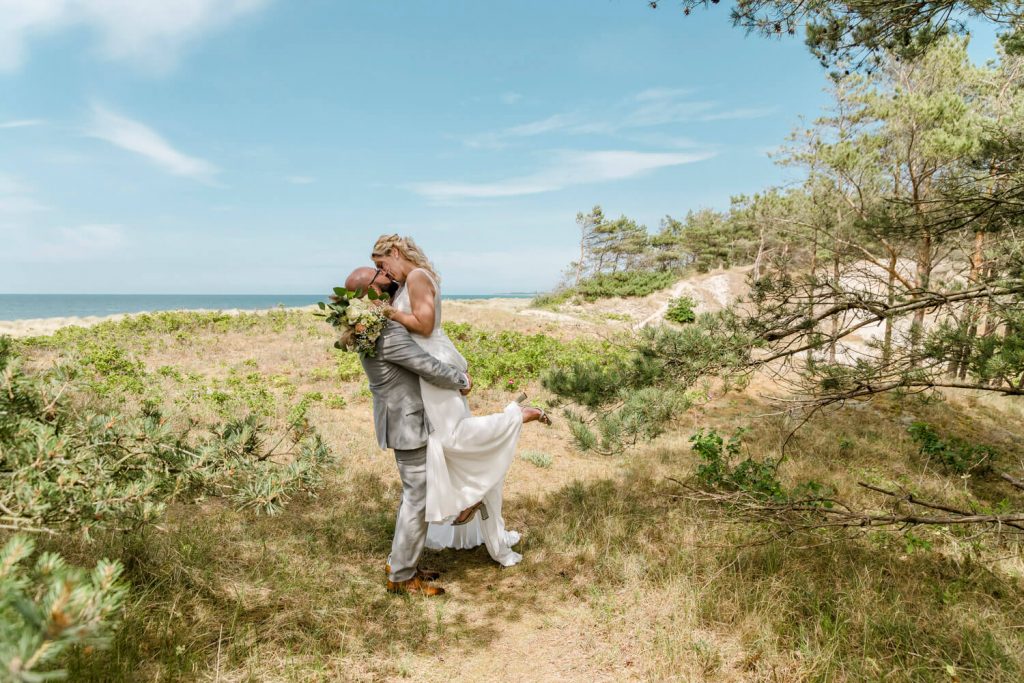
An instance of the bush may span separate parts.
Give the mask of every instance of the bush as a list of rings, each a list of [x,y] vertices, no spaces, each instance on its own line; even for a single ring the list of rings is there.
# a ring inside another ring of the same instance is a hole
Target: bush
[[[639,297],[646,296],[670,286],[676,281],[677,275],[672,271],[659,271],[633,270],[613,273],[599,274],[580,282],[575,291],[579,296],[588,301],[604,298],[619,297]]]
[[[150,337],[170,335],[187,342],[192,334],[204,332],[222,333],[261,330],[280,332],[289,327],[312,328],[315,323],[307,312],[276,309],[268,312],[231,314],[220,312],[171,311],[130,315],[115,321],[105,321],[90,327],[71,326],[59,329],[51,335],[27,338],[19,342],[27,347],[79,351],[90,344],[128,346]]]
[[[552,308],[561,304],[565,303],[572,297],[574,293],[572,289],[560,289],[549,293],[539,294],[532,299],[530,306],[536,308]]]
[[[531,307],[542,308],[550,308],[575,299],[593,301],[604,298],[621,297],[643,297],[671,286],[676,280],[678,276],[676,272],[669,270],[630,270],[612,273],[601,273],[583,280],[577,286],[563,288],[550,293],[538,295],[531,302]]]
[[[336,355],[335,377],[340,381],[345,382],[355,381],[362,378],[364,374],[358,352],[338,351]]]
[[[565,343],[544,334],[529,335],[514,331],[491,332],[474,328],[464,323],[444,323],[444,329],[468,363],[475,386],[483,388],[494,387],[509,391],[517,391],[554,366],[581,359],[595,362],[614,354],[611,346],[605,342],[577,340]]]
[[[130,355],[125,349],[109,343],[87,342],[81,346],[78,361],[80,366],[90,377],[90,387],[99,394],[106,396],[126,393],[139,394],[143,393],[145,387],[144,380],[146,374],[142,362]]]
[[[126,590],[120,579],[122,569],[119,563],[101,560],[91,572],[68,566],[61,557],[53,553],[42,553],[31,566],[27,561],[34,551],[33,541],[19,534],[10,539],[0,551],[0,680],[27,683],[65,678],[64,672],[54,669],[58,659],[71,646],[104,647],[111,629],[116,625]]]
[[[693,323],[696,319],[696,314],[694,310],[696,305],[692,298],[683,296],[671,300],[665,315],[666,319],[675,323],[684,324]]]
[[[998,452],[990,446],[982,444],[974,444],[958,437],[942,439],[931,426],[923,422],[914,422],[908,430],[912,438],[918,445],[920,454],[939,463],[946,472],[957,475],[964,475],[972,473],[985,474],[991,471],[993,463],[998,457]]]
[[[701,429],[689,439],[693,449],[701,461],[696,470],[697,480],[706,488],[747,493],[756,497],[783,501],[787,496],[777,476],[777,463],[769,460],[759,461],[747,458],[734,465],[739,456],[743,430],[739,430],[732,435],[727,442],[713,429],[707,430]]]
[[[328,408],[335,409],[344,409],[347,405],[347,400],[343,395],[337,394],[331,394],[326,399],[325,404]]]
[[[0,468],[4,473],[4,485],[0,490],[5,523],[18,529],[67,529],[85,531],[98,527],[129,529],[158,520],[167,502],[192,500],[207,495],[222,495],[271,514],[285,497],[298,490],[309,488],[330,456],[320,437],[310,432],[293,441],[292,462],[287,467],[273,462],[274,452],[262,450],[266,429],[253,415],[204,428],[192,423],[183,431],[172,429],[155,404],[146,401],[139,412],[106,409],[95,394],[75,381],[76,370],[60,366],[47,373],[25,373],[8,337],[0,337]],[[246,498],[246,491],[256,491],[264,484],[270,485],[270,493],[260,492],[256,498]]]
[[[549,454],[537,451],[526,451],[521,454],[521,458],[540,468],[549,468],[553,463],[553,457]]]

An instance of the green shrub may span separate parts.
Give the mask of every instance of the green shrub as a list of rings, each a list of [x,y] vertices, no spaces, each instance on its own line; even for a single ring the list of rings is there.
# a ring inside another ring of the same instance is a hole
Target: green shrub
[[[549,454],[537,451],[525,451],[519,456],[523,459],[540,468],[549,468],[553,463],[553,457]]]
[[[675,282],[677,275],[671,271],[659,271],[633,270],[613,273],[599,274],[580,282],[575,288],[575,293],[587,301],[591,301],[602,298],[621,297],[642,297],[664,289]]]
[[[247,313],[231,314],[220,312],[173,311],[131,315],[115,321],[105,321],[90,327],[71,326],[59,329],[51,335],[28,338],[19,342],[26,347],[49,348],[65,351],[77,351],[89,344],[133,346],[159,336],[172,335],[184,343],[190,343],[194,333],[212,333],[245,332],[257,330],[280,332],[290,327],[307,329],[310,324],[309,314],[301,311],[290,311],[278,309],[262,313]]]
[[[534,297],[531,301],[530,306],[534,308],[553,308],[568,301],[574,293],[572,289],[561,289],[548,293],[540,294]]]
[[[173,366],[164,365],[157,368],[157,375],[171,379],[177,382],[182,382],[184,378],[181,372]]]
[[[323,394],[320,392],[306,392],[298,403],[289,411],[287,421],[289,425],[306,427],[308,424],[307,415],[309,410],[313,404],[323,401]]]
[[[554,366],[578,360],[600,361],[615,354],[612,346],[606,342],[583,340],[563,342],[544,334],[529,335],[509,330],[494,332],[481,330],[464,323],[444,323],[445,331],[467,361],[475,385],[482,388],[493,387],[511,391],[518,390]]]
[[[665,315],[666,319],[675,323],[684,324],[693,323],[696,319],[696,314],[694,310],[696,305],[692,298],[683,296],[671,300]]]
[[[328,396],[325,402],[326,406],[333,409],[344,409],[347,405],[347,400],[343,395],[337,394],[333,394]]]
[[[75,529],[87,533],[93,528],[131,529],[158,520],[166,503],[213,495],[229,496],[269,513],[274,511],[282,498],[312,482],[329,455],[320,437],[310,432],[293,441],[294,460],[286,468],[272,461],[273,452],[258,448],[265,430],[254,415],[205,428],[194,422],[183,431],[172,428],[153,402],[144,403],[140,413],[108,409],[89,388],[74,379],[76,373],[61,365],[49,371],[26,373],[8,338],[0,336],[0,456],[4,478],[0,499],[6,526],[16,529]],[[261,496],[266,503],[245,499],[245,491],[269,484],[275,497]]]
[[[777,476],[777,463],[769,460],[759,461],[747,458],[734,465],[739,456],[743,430],[738,430],[726,441],[713,429],[707,430],[701,429],[690,438],[692,449],[701,460],[696,471],[697,480],[706,488],[742,492],[758,497],[776,500],[784,500],[787,496]]]
[[[612,273],[600,273],[580,281],[576,286],[558,289],[552,292],[538,295],[531,302],[531,307],[540,308],[551,308],[575,299],[593,301],[604,298],[621,297],[625,298],[646,296],[670,286],[676,281],[678,274],[670,270],[629,270]]]
[[[974,444],[958,437],[943,439],[929,424],[922,422],[913,422],[908,430],[912,438],[918,445],[920,454],[937,462],[948,473],[959,475],[972,473],[985,474],[991,471],[993,463],[998,457],[998,452],[990,446],[982,444]]]
[[[27,561],[33,553],[35,543],[27,537],[15,535],[0,550],[0,680],[27,683],[65,678],[65,673],[56,668],[60,658],[68,648],[75,646],[105,647],[108,641],[108,635],[117,624],[127,588],[119,581],[122,570],[120,563],[101,560],[90,573],[70,566],[56,553],[42,553],[32,565]]]
[[[142,394],[145,388],[144,381],[146,373],[142,362],[135,358],[124,349],[116,345],[93,342],[87,342],[80,347],[78,364],[90,377],[90,385],[93,390],[104,396],[121,393]]]
[[[335,375],[338,380],[344,382],[356,381],[362,378],[364,373],[358,353],[343,351],[338,351],[335,356]]]
[[[217,413],[223,417],[228,417],[243,412],[268,417],[274,414],[277,403],[268,379],[259,372],[239,373],[233,368],[224,380],[214,379],[211,385],[205,385],[205,378],[200,378],[199,386],[193,386],[193,394],[212,405]]]

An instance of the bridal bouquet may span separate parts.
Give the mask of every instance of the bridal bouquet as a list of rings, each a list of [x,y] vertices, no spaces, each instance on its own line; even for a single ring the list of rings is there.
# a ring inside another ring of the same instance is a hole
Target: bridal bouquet
[[[379,295],[373,290],[368,291],[365,298],[358,297],[357,293],[343,288],[335,287],[330,303],[317,302],[322,313],[313,314],[325,318],[327,322],[340,332],[340,339],[335,342],[335,348],[356,352],[373,357],[375,351],[375,345],[388,320],[381,305],[374,304],[379,300],[387,300],[387,295]]]

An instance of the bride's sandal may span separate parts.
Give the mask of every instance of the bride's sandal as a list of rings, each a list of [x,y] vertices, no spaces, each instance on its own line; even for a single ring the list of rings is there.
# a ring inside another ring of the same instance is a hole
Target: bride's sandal
[[[481,512],[481,516],[485,520],[489,518],[489,515],[483,501],[479,501],[479,502],[462,511],[456,519],[456,520],[452,522],[452,526],[461,526],[466,524],[472,520],[478,510]]]
[[[543,408],[532,406],[521,406],[521,410],[523,411],[523,420],[524,424],[534,421],[536,421],[547,426],[551,426],[552,422],[550,417]],[[533,414],[527,419],[527,411],[533,411]]]
[[[519,403],[519,408],[523,410],[540,411],[542,415],[536,420],[543,425],[551,426],[551,417],[547,414],[543,408],[538,408],[537,405],[523,405],[526,401],[526,393],[524,390],[515,401],[515,402]],[[528,422],[524,418],[523,423]]]

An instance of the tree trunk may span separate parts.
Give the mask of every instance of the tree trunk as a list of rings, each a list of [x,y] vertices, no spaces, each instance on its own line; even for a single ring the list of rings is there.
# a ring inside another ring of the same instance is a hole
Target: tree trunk
[[[978,323],[982,314],[982,308],[977,302],[972,302],[968,307],[967,313],[968,321],[967,337],[964,341],[960,355],[957,377],[965,380],[968,370],[972,344],[978,333]],[[971,283],[977,283],[982,270],[984,254],[985,232],[978,230],[975,234],[974,245],[971,261],[969,278]]]
[[[810,271],[812,279],[812,283],[815,282],[817,277],[816,271],[817,267],[818,228],[815,224],[812,234],[812,245]],[[810,302],[808,305],[808,318],[813,317],[814,311],[814,296],[809,297]],[[813,351],[809,348],[806,353],[808,363],[811,363],[813,359]],[[816,285],[812,284],[812,288]]]
[[[836,207],[837,221],[834,234],[833,249],[833,258],[832,287],[837,290],[841,290],[840,275],[840,246],[843,218],[841,208]],[[833,364],[836,362],[836,348],[840,325],[839,314],[832,318],[831,325],[832,329],[829,347],[829,362]]]
[[[916,287],[921,291],[929,289],[932,264],[932,238],[929,230],[925,230],[919,245],[917,259]],[[913,349],[915,353],[920,350],[920,346],[923,341],[925,310],[921,309],[915,312],[912,322],[911,339]],[[913,366],[917,364],[915,359]]]
[[[887,306],[890,310],[894,305],[896,296],[895,288],[896,278],[896,271],[898,263],[897,253],[894,249],[890,251],[890,256],[888,265],[887,288]],[[887,365],[891,358],[892,352],[892,344],[893,322],[891,316],[886,316],[884,324],[883,355],[883,363]]]

